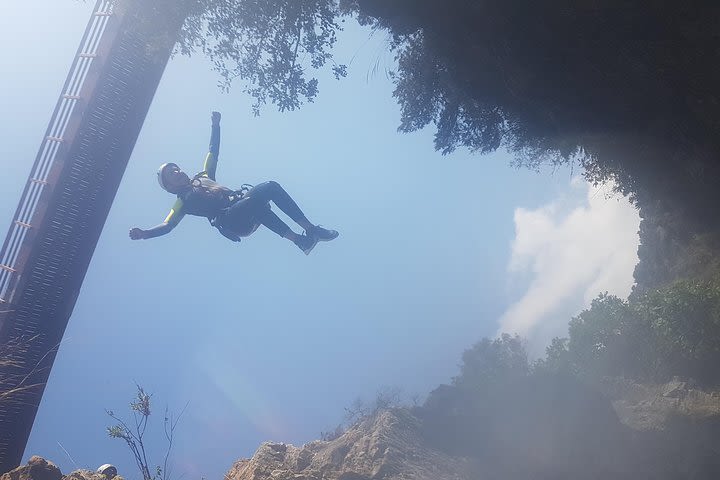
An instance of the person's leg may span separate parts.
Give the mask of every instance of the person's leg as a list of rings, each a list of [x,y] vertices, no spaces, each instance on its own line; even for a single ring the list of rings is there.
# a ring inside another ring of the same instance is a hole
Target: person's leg
[[[271,210],[268,203],[265,211],[257,217],[261,223],[272,231],[285,238],[291,241],[303,251],[306,255],[310,253],[319,240],[314,237],[305,235],[297,234]]]
[[[305,229],[307,236],[313,237],[318,241],[329,241],[334,239],[338,236],[338,232],[334,230],[329,230],[315,225],[310,222],[301,210],[297,204],[283,188],[276,181],[268,181],[256,186],[247,193],[248,200],[254,199],[265,202],[270,201],[274,203],[286,214],[299,225]]]
[[[264,203],[271,201],[276,204],[278,208],[291,218],[295,222],[307,231],[311,230],[314,226],[307,218],[297,204],[283,188],[276,181],[269,181],[260,184],[254,187],[246,194],[247,198],[242,201],[258,201]]]
[[[227,220],[222,224],[232,229],[234,227],[244,233],[244,237],[255,231],[256,225],[261,224],[280,236],[291,241],[302,250],[305,254],[309,254],[318,241],[316,238],[295,233],[289,226],[272,211],[269,203],[260,204],[260,197],[256,196],[252,202],[247,198],[237,203],[230,208],[225,218]]]
[[[299,235],[293,231],[290,227],[271,210],[268,204],[268,208],[263,213],[258,216],[260,223],[275,233],[282,237],[293,241],[296,240]]]
[[[333,230],[329,230],[313,225],[305,216],[298,206],[281,186],[277,182],[269,181],[255,186],[239,201],[229,208],[226,215],[228,219],[227,224],[230,228],[235,225],[241,226],[246,224],[255,225],[260,223],[279,235],[294,242],[305,254],[309,254],[318,241],[328,241],[337,237],[338,233]],[[276,204],[279,208],[299,225],[305,229],[306,235],[298,235],[270,209],[269,201]]]

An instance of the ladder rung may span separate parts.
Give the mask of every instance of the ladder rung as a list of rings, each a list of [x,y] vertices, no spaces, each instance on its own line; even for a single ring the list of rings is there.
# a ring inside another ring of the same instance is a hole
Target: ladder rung
[[[96,12],[95,11],[94,16],[110,16],[113,14],[110,12]]]
[[[2,269],[11,272],[11,273],[15,273],[17,271],[11,267],[8,266],[3,264],[0,264],[0,269]]]
[[[64,141],[64,139],[59,137],[47,136],[46,139],[47,141],[62,142]]]
[[[8,303],[6,300],[0,297],[0,303]]]
[[[30,229],[31,227],[32,229],[32,225],[19,221],[15,221],[15,225],[16,224],[22,227]]]
[[[49,183],[46,181],[34,178],[31,178],[30,181],[37,184],[46,185]]]
[[[78,56],[82,58],[93,58],[97,57],[97,54],[87,53],[80,53]]]
[[[76,95],[72,95],[64,94],[62,97],[66,99],[74,100],[78,100],[82,97]]]

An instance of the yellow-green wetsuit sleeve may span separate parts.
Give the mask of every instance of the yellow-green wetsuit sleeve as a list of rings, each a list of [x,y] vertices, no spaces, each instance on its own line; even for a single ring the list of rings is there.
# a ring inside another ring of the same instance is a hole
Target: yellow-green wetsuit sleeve
[[[145,238],[152,238],[169,233],[181,221],[184,216],[183,199],[178,198],[164,221],[164,222],[152,228],[145,231]]]
[[[206,156],[203,168],[203,173],[212,180],[216,180],[215,175],[216,177],[217,164],[219,156],[220,134],[220,128],[219,124],[214,124],[212,125],[209,151]]]

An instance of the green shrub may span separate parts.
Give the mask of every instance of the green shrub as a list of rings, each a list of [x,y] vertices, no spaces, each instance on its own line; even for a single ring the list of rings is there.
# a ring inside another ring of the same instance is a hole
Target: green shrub
[[[674,283],[670,287],[645,294],[638,302],[637,309],[646,319],[653,329],[656,354],[666,377],[677,375],[685,377],[691,377],[704,384],[720,384],[720,372],[717,367],[720,361],[720,283],[715,279],[707,281],[682,280]]]
[[[706,386],[720,384],[720,372],[716,367],[720,361],[720,280],[715,278],[707,280],[680,280],[666,287],[634,296],[628,301],[604,293],[592,302],[591,306],[569,322],[569,339],[555,339],[547,349],[547,358],[536,366],[548,370],[574,373],[592,381],[607,376],[621,376],[641,381],[664,382],[675,376],[691,378]]]

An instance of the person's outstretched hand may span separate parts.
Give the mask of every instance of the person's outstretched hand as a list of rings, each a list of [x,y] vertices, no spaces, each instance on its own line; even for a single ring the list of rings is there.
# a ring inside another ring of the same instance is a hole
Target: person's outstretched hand
[[[129,232],[129,236],[132,240],[136,240],[143,239],[145,238],[144,234],[145,232],[139,228],[132,228]]]
[[[221,117],[221,116],[220,112],[214,111],[213,111],[211,115],[212,123],[215,124],[219,124]]]

